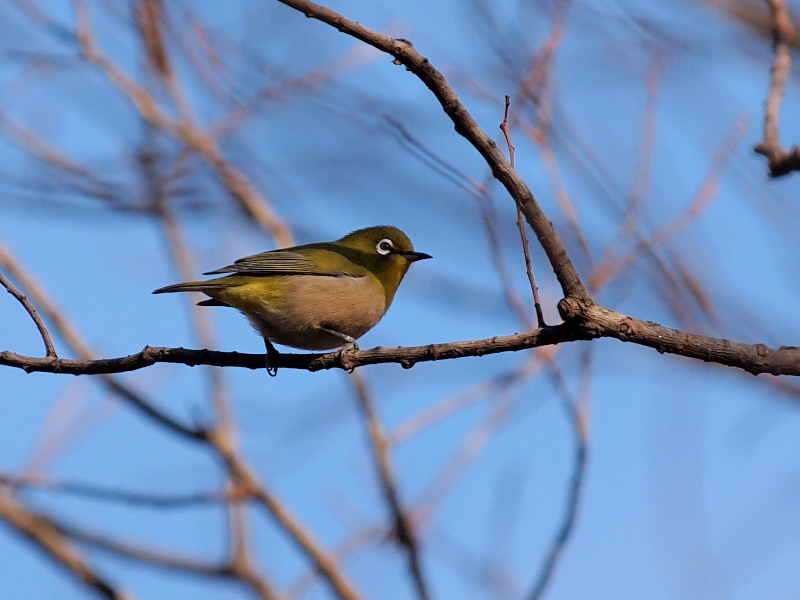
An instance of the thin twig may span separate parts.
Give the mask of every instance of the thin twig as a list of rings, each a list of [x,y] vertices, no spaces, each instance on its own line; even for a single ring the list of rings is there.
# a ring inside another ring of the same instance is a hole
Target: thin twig
[[[393,524],[392,530],[399,543],[405,548],[408,555],[409,567],[418,598],[426,600],[431,597],[422,570],[418,540],[411,521],[405,512],[400,501],[399,492],[391,464],[390,449],[391,443],[382,426],[376,412],[373,400],[367,388],[364,375],[360,372],[353,372],[351,379],[357,400],[365,421],[383,494],[392,516]]]
[[[0,284],[13,296],[17,299],[32,319],[43,340],[47,357],[58,358],[48,331],[44,323],[34,307],[30,302],[27,297],[14,287],[6,277],[0,271]]]
[[[481,401],[502,393],[521,382],[531,377],[539,371],[542,363],[539,353],[531,353],[529,357],[519,366],[512,370],[502,372],[445,398],[423,411],[416,414],[393,430],[389,438],[393,444],[400,444],[427,428],[432,426],[448,416],[468,408]]]
[[[492,404],[488,414],[478,423],[471,430],[464,438],[424,491],[416,502],[417,510],[420,514],[419,520],[423,522],[430,522],[435,512],[471,464],[478,458],[489,443],[497,438],[496,433],[507,425],[516,405],[516,400],[502,397]]]
[[[153,508],[181,508],[199,505],[220,504],[230,500],[229,495],[223,492],[201,492],[189,494],[168,496],[114,489],[79,482],[46,480],[38,476],[19,476],[11,474],[0,474],[0,485],[16,489],[33,489],[66,494],[88,499],[99,501],[120,503]]]
[[[492,260],[501,281],[505,298],[510,307],[517,315],[527,329],[535,329],[535,324],[513,284],[508,265],[500,248],[500,242],[496,225],[497,218],[487,184],[478,182],[453,164],[434,152],[408,130],[399,120],[388,114],[383,117],[392,127],[392,131],[398,134],[402,143],[408,147],[426,166],[472,196],[477,200],[482,219],[487,232]]]
[[[0,242],[0,266],[23,287],[48,320],[54,329],[66,342],[70,348],[80,356],[82,361],[93,362],[95,354],[84,340],[78,331],[67,319],[37,280],[25,270],[6,248]],[[114,370],[101,374],[101,380],[111,392],[127,401],[143,413],[157,421],[161,425],[183,437],[198,439],[203,437],[202,430],[190,428],[182,424],[156,407],[139,393],[107,374],[118,372]],[[56,365],[63,359],[54,357],[45,358]]]
[[[789,151],[782,147],[779,140],[779,128],[780,108],[785,87],[791,69],[792,59],[790,41],[794,36],[795,28],[784,0],[766,0],[771,13],[774,57],[770,88],[765,105],[764,130],[764,139],[754,147],[754,151],[767,157],[771,177],[778,177],[786,175],[795,170],[800,170],[800,147],[795,146]]]
[[[541,328],[546,326],[536,284],[531,261],[529,244],[523,218],[522,207],[517,203],[517,226],[520,236],[525,261],[527,277],[531,288],[538,325]],[[509,152],[509,160],[511,168],[515,170],[515,148],[511,141],[511,137],[508,125],[508,119],[510,104],[510,96],[506,95],[505,102],[504,117],[500,127],[505,137]]]

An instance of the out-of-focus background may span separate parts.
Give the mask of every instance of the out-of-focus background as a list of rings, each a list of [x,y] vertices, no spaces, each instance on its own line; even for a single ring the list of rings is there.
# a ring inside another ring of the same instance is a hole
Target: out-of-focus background
[[[422,598],[380,482],[366,413],[387,442],[393,488],[420,540],[415,553],[430,598],[782,599],[796,597],[800,528],[799,387],[793,379],[750,375],[603,339],[532,351],[420,364],[408,371],[395,364],[364,367],[355,379],[342,372],[264,371],[160,365],[107,379],[0,370],[0,473],[12,502],[56,522],[92,571],[136,599],[269,597],[257,584],[215,572],[239,546],[260,581],[282,598],[337,598],[308,556],[261,503],[227,503],[235,487],[214,449],[176,434],[132,407],[121,387],[190,428],[225,424],[240,457],[328,555],[362,598]],[[192,307],[189,296],[152,296],[149,291],[280,245],[334,239],[363,225],[396,224],[435,259],[413,265],[385,319],[359,342],[362,348],[465,340],[525,331],[533,312],[513,203],[420,81],[386,56],[277,2],[265,0],[59,3],[11,0],[0,5],[0,269],[43,313],[61,357],[127,355],[149,345],[263,352],[262,342],[235,310]],[[369,27],[408,40],[444,73],[472,114],[501,147],[504,95],[511,96],[509,123],[517,166],[554,224],[598,301],[626,313],[690,331],[773,346],[799,344],[799,176],[770,180],[765,160],[751,149],[762,138],[763,112],[773,58],[766,1],[517,1],[361,2],[342,0],[328,6]],[[9,526],[0,529],[0,598],[74,600],[97,594]],[[4,293],[0,297],[0,350],[41,356],[42,339],[16,299]],[[530,248],[547,321],[556,323],[559,288],[534,238]],[[799,85],[790,77],[779,127],[785,146],[800,141]]]

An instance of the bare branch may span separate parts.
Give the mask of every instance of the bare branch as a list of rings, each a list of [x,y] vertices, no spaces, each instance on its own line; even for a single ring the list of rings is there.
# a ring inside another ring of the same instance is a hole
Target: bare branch
[[[0,517],[20,534],[28,538],[72,575],[100,596],[114,600],[130,600],[131,596],[124,594],[118,590],[109,582],[99,575],[80,555],[77,549],[71,545],[59,528],[51,520],[25,508],[4,493],[0,493]]]
[[[47,318],[55,330],[84,361],[93,362],[94,353],[77,330],[59,309],[35,278],[28,273],[18,262],[14,260],[11,253],[0,242],[0,266],[22,286]],[[102,374],[101,380],[110,391],[130,403],[136,408],[163,426],[184,437],[198,439],[202,437],[202,431],[187,427],[160,410],[132,388],[109,376],[108,373],[120,372],[112,370]],[[51,360],[60,361],[58,357],[50,357]]]
[[[761,344],[750,344],[696,334],[666,327],[650,321],[645,321],[595,305],[580,307],[571,299],[562,299],[559,303],[559,311],[566,320],[578,318],[594,333],[601,337],[612,337],[625,342],[631,342],[654,348],[660,353],[669,353],[727,366],[740,368],[754,375],[765,373],[776,375],[800,375],[800,346],[782,346],[776,349]]]
[[[187,117],[180,121],[173,121],[149,92],[135,81],[99,49],[94,40],[87,12],[81,3],[77,3],[78,43],[85,59],[97,66],[110,82],[116,86],[130,101],[143,119],[161,131],[179,140],[188,148],[202,156],[211,166],[244,213],[273,235],[278,245],[289,246],[293,243],[290,231],[247,177],[225,158],[214,138],[194,125]],[[188,111],[174,85],[170,87],[178,105]]]
[[[0,271],[0,284],[13,296],[17,299],[33,320],[35,325],[41,336],[45,347],[46,356],[56,358],[57,355],[48,331],[44,323],[33,306],[24,294],[23,294],[12,285],[4,275]]]
[[[296,354],[282,353],[276,358],[278,367],[315,371],[336,368],[346,369],[370,364],[399,363],[405,368],[411,368],[415,363],[516,351],[581,339],[585,340],[594,337],[564,324],[530,332],[468,341],[433,344],[423,346],[388,348],[378,347],[367,350],[353,350],[342,354],[337,351],[325,354],[313,353]],[[189,366],[206,365],[222,367],[241,367],[253,369],[264,369],[265,355],[179,348],[145,347],[141,352],[123,357],[107,359],[87,360],[30,357],[19,355],[9,351],[0,352],[0,365],[12,366],[30,372],[46,372],[77,375],[95,375],[133,371],[159,363],[177,363]]]
[[[330,9],[306,0],[277,0],[312,18],[319,20],[394,57],[396,64],[403,65],[416,76],[430,89],[454,124],[456,131],[467,139],[485,159],[495,176],[505,187],[521,208],[544,250],[559,281],[565,296],[585,299],[588,294],[580,278],[552,224],[543,212],[528,186],[507,161],[495,143],[480,127],[463,105],[443,74],[438,70],[406,40],[398,39],[379,33],[345,17]]]
[[[407,550],[410,570],[419,600],[426,600],[430,598],[427,585],[423,575],[417,538],[411,521],[405,512],[400,501],[399,492],[391,464],[390,450],[391,442],[381,425],[375,409],[373,400],[366,386],[363,374],[355,372],[351,377],[357,399],[365,421],[384,497],[392,515],[393,525],[392,530],[397,540]]]
[[[779,139],[779,120],[781,103],[792,62],[790,43],[795,33],[795,28],[784,0],[766,0],[770,10],[772,21],[773,48],[775,56],[772,68],[771,84],[765,107],[764,134],[762,142],[755,146],[754,151],[767,157],[771,177],[778,177],[786,175],[795,170],[800,170],[800,149],[796,146],[789,150],[782,148]]]
[[[370,364],[397,363],[408,369],[418,362],[444,360],[522,350],[573,341],[610,337],[651,347],[659,351],[742,369],[754,375],[765,373],[776,375],[800,375],[800,348],[793,346],[769,347],[763,344],[750,344],[691,333],[666,327],[654,322],[642,320],[589,303],[582,305],[573,299],[562,299],[558,306],[562,316],[570,322],[525,333],[474,340],[412,347],[384,348],[322,354],[281,354],[277,359],[277,367],[315,371],[336,368],[349,369]],[[141,352],[120,358],[85,360],[29,357],[6,351],[0,352],[0,364],[32,372],[45,372],[78,375],[95,375],[133,371],[159,363],[177,363],[189,366],[205,365],[259,369],[264,367],[265,355],[179,348],[145,347]],[[185,430],[190,436],[201,438],[206,434],[201,430]]]
[[[521,240],[528,280],[531,288],[538,325],[540,328],[546,326],[540,301],[531,261],[529,244],[523,221],[523,216],[521,208],[517,203],[517,225]],[[504,118],[501,123],[500,128],[504,135],[509,152],[509,160],[512,169],[515,169],[515,148],[512,143],[508,123],[508,119],[510,104],[510,96],[506,95],[505,100]]]
[[[219,504],[230,500],[230,495],[224,492],[202,492],[179,495],[157,495],[103,487],[79,482],[47,480],[39,476],[20,476],[0,473],[0,484],[15,489],[24,489],[31,488],[58,493],[62,493],[99,501],[112,502],[155,508],[180,508],[198,505]]]
[[[531,592],[528,596],[529,600],[540,600],[545,594],[577,525],[579,509],[584,487],[589,456],[588,409],[590,396],[587,388],[584,392],[582,403],[570,392],[566,378],[557,365],[551,364],[551,369],[561,394],[561,404],[567,414],[574,437],[574,447],[572,468],[562,520],[550,545],[543,564],[535,581]],[[590,380],[589,360],[590,354],[586,351],[583,372],[584,382]]]
[[[247,492],[278,524],[303,553],[310,559],[336,596],[342,600],[360,600],[361,596],[340,570],[334,557],[325,551],[314,537],[290,512],[288,508],[278,499],[276,495],[267,489],[252,470],[235,451],[225,436],[214,430],[209,432],[208,441],[225,464],[230,474]]]

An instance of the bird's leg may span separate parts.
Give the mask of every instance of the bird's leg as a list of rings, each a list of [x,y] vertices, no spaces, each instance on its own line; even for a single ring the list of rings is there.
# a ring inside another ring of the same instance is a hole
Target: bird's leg
[[[336,337],[340,337],[346,343],[338,349],[336,353],[343,367],[350,373],[352,373],[356,366],[350,366],[349,361],[345,355],[352,350],[359,350],[359,347],[356,341],[353,337],[334,330],[323,327],[319,327],[319,329]]]
[[[267,337],[264,338],[266,349],[266,369],[268,374],[273,377],[276,376],[278,371],[277,360],[280,355],[279,351],[274,346]]]

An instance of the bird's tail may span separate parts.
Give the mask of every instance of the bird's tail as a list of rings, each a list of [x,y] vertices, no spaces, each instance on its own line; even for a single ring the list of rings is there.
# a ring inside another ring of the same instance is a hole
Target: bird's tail
[[[178,292],[189,292],[194,291],[201,292],[205,292],[211,288],[217,286],[208,285],[213,283],[213,281],[196,281],[174,284],[159,288],[151,292],[154,294]]]

